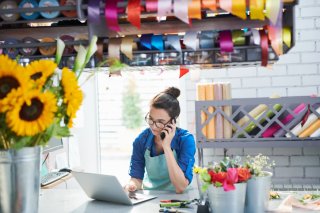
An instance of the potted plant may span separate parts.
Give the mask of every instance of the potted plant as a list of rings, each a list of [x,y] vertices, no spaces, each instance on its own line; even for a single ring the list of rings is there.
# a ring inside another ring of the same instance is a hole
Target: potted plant
[[[260,153],[254,157],[248,155],[243,165],[250,170],[251,175],[251,179],[247,183],[247,187],[246,202],[245,206],[246,208],[246,212],[250,213],[254,213],[265,212],[268,207],[269,199],[269,194],[271,186],[271,179],[273,175],[271,172],[267,171],[267,169],[269,170],[275,165],[274,161],[270,161],[269,157],[265,156]]]
[[[224,212],[233,213],[239,213],[244,212],[244,208],[246,191],[246,182],[251,176],[249,169],[240,165],[238,159],[232,159],[226,156],[221,162],[217,163],[212,166],[205,168],[198,169],[199,173],[198,174],[200,179],[202,183],[201,190],[203,191],[207,191],[210,205],[212,212],[217,213]]]

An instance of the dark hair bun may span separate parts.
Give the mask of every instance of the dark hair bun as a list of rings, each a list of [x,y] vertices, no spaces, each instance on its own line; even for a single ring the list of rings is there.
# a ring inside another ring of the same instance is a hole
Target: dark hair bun
[[[178,88],[174,87],[170,87],[168,88],[163,92],[165,93],[172,96],[173,97],[177,99],[180,95],[180,90]]]

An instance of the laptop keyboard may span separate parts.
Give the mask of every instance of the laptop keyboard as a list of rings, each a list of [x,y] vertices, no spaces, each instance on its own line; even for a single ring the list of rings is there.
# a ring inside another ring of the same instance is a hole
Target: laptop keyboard
[[[272,190],[277,191],[320,191],[320,184],[272,184],[271,186]]]
[[[70,173],[68,172],[50,172],[45,175],[41,177],[41,186],[44,186],[52,183],[68,175]]]

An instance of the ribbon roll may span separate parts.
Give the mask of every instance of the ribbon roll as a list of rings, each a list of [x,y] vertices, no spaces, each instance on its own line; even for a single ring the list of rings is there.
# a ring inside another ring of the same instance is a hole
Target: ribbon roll
[[[74,51],[73,45],[69,45],[67,43],[63,52],[63,54],[72,54]],[[59,38],[63,41],[66,42],[73,42],[75,40],[74,37],[73,37],[69,35],[63,35]]]
[[[88,10],[87,8],[88,16],[88,20],[90,24],[96,24],[96,25],[100,24],[101,20],[100,22],[100,0],[89,0],[88,5]]]
[[[134,36],[128,36],[121,39],[121,44],[120,48],[122,53],[127,56],[131,61],[133,57],[133,44]]]
[[[24,0],[19,4],[19,8],[36,8],[38,7],[38,3],[36,1],[32,0]],[[40,14],[39,12],[31,12],[27,13],[22,13],[20,14],[22,18],[26,19],[27,20],[33,20],[38,18]]]
[[[180,37],[177,35],[167,35],[167,41],[169,45],[173,47],[176,51],[181,52]]]
[[[60,0],[60,5],[63,6],[70,6],[68,5],[75,6],[76,8],[77,2],[76,0]],[[77,17],[77,13],[76,9],[74,10],[67,10],[61,11],[62,14],[67,17]]]
[[[183,41],[184,45],[185,45],[190,48],[194,50],[197,50],[199,47],[199,45],[198,32],[186,32],[184,36]]]
[[[153,35],[151,39],[151,43],[152,47],[156,48],[158,50],[163,51],[164,49],[163,36],[161,35]]]
[[[149,12],[157,12],[158,8],[158,0],[146,0],[146,11]]]
[[[174,6],[174,13],[177,18],[186,23],[189,24],[188,7],[188,1],[190,0],[175,0],[174,3],[173,8]]]
[[[40,47],[39,48],[40,53],[45,56],[51,56],[55,54],[56,50],[56,46],[54,43],[53,45]],[[52,38],[48,37],[44,37],[46,38],[42,38],[40,42],[43,43],[50,43],[48,42],[52,43],[57,41],[56,40]]]
[[[247,18],[246,13],[246,0],[232,0],[232,12],[231,12],[232,14],[237,16],[241,18],[241,19],[245,19]]]
[[[59,5],[58,1],[54,0],[41,0],[39,3],[39,7],[56,7],[54,6],[58,7]],[[52,19],[58,17],[60,13],[60,11],[53,11],[51,12],[40,12],[41,16],[45,17],[43,18]]]
[[[201,15],[201,1],[199,0],[190,0],[188,6],[189,19],[190,18],[200,19],[202,18]]]
[[[255,20],[265,20],[264,9],[265,4],[265,0],[250,0],[250,19]]]
[[[121,39],[119,38],[109,38],[108,45],[108,58],[111,59],[116,59],[120,60],[120,51]]]
[[[235,30],[233,31],[232,32],[232,41],[234,45],[245,45],[245,39],[246,41],[244,33],[242,30]]]
[[[232,0],[220,0],[219,2],[220,8],[230,13],[232,12]]]
[[[207,9],[206,8],[211,10],[212,11],[216,11],[217,9],[217,0],[202,0],[201,2],[201,6],[203,9]]]
[[[141,24],[140,17],[141,13],[140,6],[141,0],[129,0],[128,3],[128,12],[127,10],[128,16],[128,20],[131,24],[135,26],[139,29],[140,29]]]
[[[16,2],[11,0],[7,0],[0,3],[0,9],[16,9],[18,6]],[[10,13],[6,14],[2,14],[0,15],[3,20],[6,21],[16,21],[20,17],[19,13]]]
[[[106,1],[105,2],[105,18],[107,26],[109,29],[114,31],[119,32],[120,30],[120,28],[118,22],[118,15],[117,6],[118,0],[108,0]]]
[[[252,32],[253,42],[255,45],[260,45],[260,35],[259,30],[255,29],[252,29],[251,32]]]
[[[157,14],[159,18],[167,16],[171,14],[172,6],[172,1],[170,0],[159,0],[158,3],[157,8],[158,6],[158,12]]]
[[[20,52],[22,55],[29,56],[33,55],[37,52],[38,48],[36,47],[30,47],[26,48],[22,48],[21,47]],[[33,38],[29,37],[26,37],[22,39],[22,43],[26,44],[30,44],[30,43],[34,44],[39,43],[39,41]]]
[[[282,35],[283,33],[282,38],[283,36],[283,41],[287,46],[288,47],[290,48],[291,46],[291,36],[292,38],[291,33],[291,29],[289,27],[285,27],[284,29],[283,27]]]
[[[282,7],[281,9],[282,0],[266,0],[266,15],[269,19],[273,25],[276,25],[276,23],[278,19],[279,13],[282,13]]]
[[[233,52],[233,48],[232,35],[231,31],[221,31],[219,35],[219,41],[220,47],[220,51],[223,53]]]
[[[152,39],[153,34],[145,34],[141,36],[140,39],[140,44],[144,47],[150,50],[152,49],[151,41]]]
[[[10,58],[15,59],[16,57],[19,53],[19,49],[17,48],[12,48],[8,47],[10,48],[4,48],[3,52],[5,53],[3,54],[7,54]],[[16,44],[22,43],[19,40],[15,39],[6,39],[4,42],[5,45]]]
[[[260,30],[259,32],[260,34],[260,38],[261,44],[260,42],[261,50],[261,66],[265,66],[266,67],[268,63],[268,38],[264,30]]]

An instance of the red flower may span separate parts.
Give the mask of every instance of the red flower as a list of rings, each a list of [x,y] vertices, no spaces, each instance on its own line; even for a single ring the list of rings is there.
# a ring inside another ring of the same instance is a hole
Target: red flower
[[[238,176],[239,182],[246,182],[251,176],[250,172],[248,168],[238,168]]]
[[[236,189],[235,188],[234,184],[238,182],[238,170],[235,168],[228,168],[227,171],[227,175],[225,180],[223,184],[224,191],[228,191]]]
[[[222,185],[225,180],[227,175],[227,173],[226,172],[222,172],[216,173],[215,172],[211,170],[212,171],[208,171],[208,173],[211,177],[211,181],[214,185],[217,182],[221,183]]]

